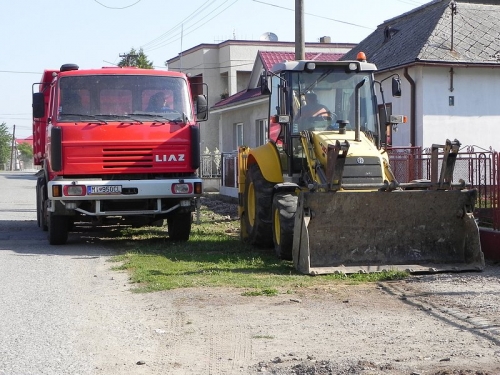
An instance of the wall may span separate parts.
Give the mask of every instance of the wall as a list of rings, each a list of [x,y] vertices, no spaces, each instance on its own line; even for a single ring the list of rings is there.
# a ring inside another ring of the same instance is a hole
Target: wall
[[[422,79],[422,86],[425,93],[423,100],[423,143],[426,147],[434,143],[443,144],[447,138],[451,140],[457,139],[464,145],[472,145],[485,149],[492,147],[496,150],[500,150],[500,69],[494,68],[474,68],[470,67],[454,68],[453,81],[453,91],[450,91],[450,67],[427,67],[423,70]],[[454,106],[449,106],[449,96],[454,96]]]

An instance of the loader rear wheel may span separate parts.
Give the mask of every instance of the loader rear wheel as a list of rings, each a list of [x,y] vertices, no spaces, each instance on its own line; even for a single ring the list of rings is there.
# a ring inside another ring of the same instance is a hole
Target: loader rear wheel
[[[272,214],[271,209],[274,184],[264,179],[261,170],[257,164],[253,164],[249,168],[246,175],[246,181],[244,199],[244,217],[245,225],[248,236],[247,240],[250,244],[265,247],[273,247],[272,226]]]
[[[292,256],[293,236],[295,216],[298,200],[297,196],[291,193],[277,193],[273,198],[272,210],[273,212],[273,226],[273,239],[276,255],[281,259],[292,260]]]
[[[62,245],[67,242],[69,227],[69,216],[57,215],[49,211],[48,226],[48,236],[50,245]]]
[[[192,212],[180,212],[167,217],[167,223],[169,238],[174,241],[188,241],[191,229],[192,221]]]

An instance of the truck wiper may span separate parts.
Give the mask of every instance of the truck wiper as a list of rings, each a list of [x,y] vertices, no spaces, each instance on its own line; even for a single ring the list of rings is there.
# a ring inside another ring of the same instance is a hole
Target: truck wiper
[[[102,117],[112,119],[119,120],[128,119],[133,120],[129,123],[137,122],[136,123],[142,124],[143,122],[139,120],[128,115],[121,115],[109,114],[111,115],[103,114],[98,114],[100,115],[96,115],[100,118]]]
[[[160,120],[162,121],[157,121],[163,124],[167,122],[176,123],[183,123],[187,122],[188,116],[184,113],[174,112],[162,114],[145,113],[139,112],[137,112],[133,114],[136,116],[143,117],[148,117]],[[175,118],[169,118],[172,114],[177,115],[179,115]]]
[[[74,113],[64,113],[60,115],[63,116],[69,116],[78,117],[81,119],[89,119],[96,120],[97,123],[103,124],[107,124],[108,123],[104,120],[100,119],[93,115],[84,114]]]

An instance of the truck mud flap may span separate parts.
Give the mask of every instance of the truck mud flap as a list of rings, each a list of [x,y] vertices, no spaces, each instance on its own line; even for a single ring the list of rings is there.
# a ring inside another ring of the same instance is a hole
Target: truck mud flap
[[[438,191],[432,190],[413,190],[415,191],[371,192],[333,192],[329,193],[311,192],[300,193],[294,227],[293,256],[294,265],[299,272],[306,274],[354,273],[365,272],[380,272],[386,270],[399,270],[417,273],[461,271],[481,271],[485,265],[480,245],[479,230],[472,213],[476,192],[465,190]]]

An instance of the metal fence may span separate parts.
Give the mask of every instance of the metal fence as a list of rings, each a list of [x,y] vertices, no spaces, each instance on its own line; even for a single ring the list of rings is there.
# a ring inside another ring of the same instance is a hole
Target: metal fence
[[[238,156],[237,152],[230,152],[228,153],[214,153],[202,154],[201,159],[201,167],[199,173],[201,178],[210,179],[217,178],[221,178],[221,186],[237,188],[237,160]]]
[[[238,179],[237,175],[238,171],[238,167],[237,162],[238,158],[238,154],[233,152],[234,153],[222,153],[222,179],[221,184],[226,187],[237,188],[237,183]]]
[[[221,178],[221,161],[222,157],[220,153],[214,153],[201,154],[201,164],[199,172],[201,178]]]
[[[472,146],[462,147],[456,157],[453,179],[454,183],[463,180],[478,191],[478,198],[476,204],[475,215],[480,226],[500,230],[500,209],[499,205],[500,189],[500,160],[498,152],[482,149]],[[420,179],[431,180],[431,150],[418,147],[411,147],[405,148],[395,147],[387,150],[392,168],[396,178],[400,182],[407,182]],[[441,164],[439,164],[439,176]]]
[[[499,205],[500,193],[500,154],[492,150],[486,150],[471,146],[461,148],[455,161],[453,181],[457,182],[461,179],[477,190],[478,194],[475,210],[475,215],[480,226],[500,231],[500,209]],[[431,149],[423,149],[419,147],[395,147],[387,149],[391,166],[397,180],[402,183],[421,179],[431,180]],[[221,178],[221,186],[237,188],[238,174],[237,162],[238,156],[236,151],[231,153],[215,153],[202,155],[201,178]],[[439,164],[439,176],[441,164]]]

